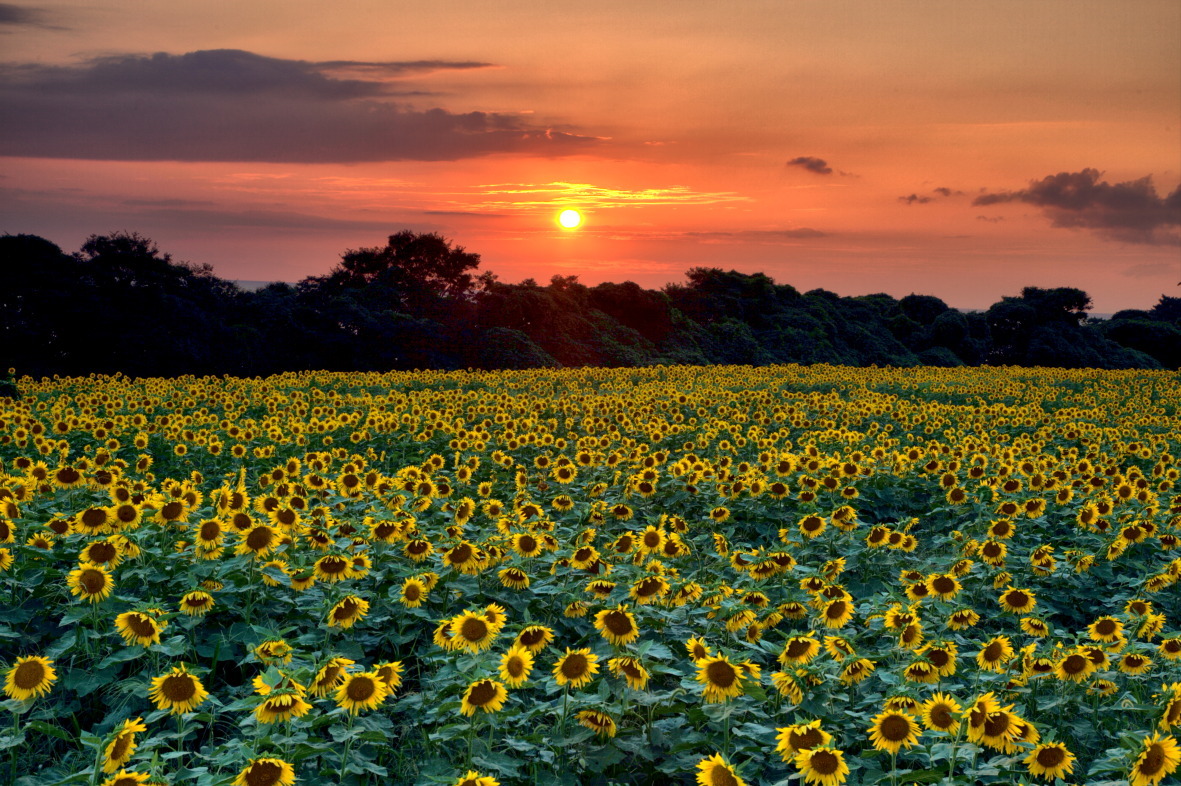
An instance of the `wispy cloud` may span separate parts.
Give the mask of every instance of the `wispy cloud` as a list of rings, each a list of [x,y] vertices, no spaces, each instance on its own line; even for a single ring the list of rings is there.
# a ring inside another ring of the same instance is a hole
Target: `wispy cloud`
[[[504,152],[557,156],[584,151],[602,140],[573,130],[531,123],[520,116],[477,111],[461,113],[406,103],[404,99],[425,94],[406,81],[442,71],[483,69],[491,65],[476,61],[421,60],[401,62],[337,61],[315,62],[274,58],[239,50],[207,50],[178,55],[164,53],[97,58],[75,66],[49,66],[30,63],[0,65],[0,147],[9,156],[122,160],[232,161],[304,163],[410,160],[454,160]]]
[[[992,205],[1018,201],[1039,207],[1055,227],[1082,228],[1092,230],[1103,237],[1124,242],[1158,245],[1181,245],[1181,234],[1173,228],[1181,226],[1181,185],[1162,199],[1151,182],[1151,176],[1113,184],[1100,180],[1102,174],[1098,169],[1087,168],[1077,172],[1063,172],[1031,182],[1028,188],[1015,191],[982,194],[973,201],[973,205]]]
[[[41,9],[7,3],[0,3],[0,32],[8,32],[3,29],[9,27],[36,27],[54,30],[66,29],[50,23],[50,17],[48,13]]]
[[[529,210],[544,207],[570,206],[588,209],[606,209],[624,206],[653,206],[695,204],[702,205],[732,202],[748,201],[749,197],[726,191],[698,191],[685,186],[676,185],[665,188],[653,188],[636,190],[613,188],[584,183],[553,182],[542,184],[514,183],[478,185],[472,204],[466,209]]]
[[[940,198],[947,198],[955,196],[962,196],[964,192],[946,187],[933,188],[928,194],[911,193],[910,195],[898,197],[898,201],[908,205],[921,204],[926,204],[934,201]]]

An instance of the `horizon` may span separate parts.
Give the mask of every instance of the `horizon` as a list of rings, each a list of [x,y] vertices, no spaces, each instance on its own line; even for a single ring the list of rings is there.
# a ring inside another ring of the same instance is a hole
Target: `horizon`
[[[1165,0],[1132,3],[998,0],[977,4],[746,1],[723,9],[702,0],[544,7],[520,0],[488,5],[465,0],[444,6],[365,1],[322,13],[272,0],[218,9],[189,0],[149,8],[128,0],[0,3],[0,32],[6,43],[0,79],[0,233],[41,235],[69,252],[93,234],[139,231],[176,259],[211,264],[223,280],[294,281],[328,272],[346,249],[379,246],[396,231],[435,232],[482,257],[481,267],[508,282],[576,274],[584,284],[630,280],[650,290],[681,281],[692,266],[759,272],[804,291],[935,295],[959,310],[980,310],[1027,287],[1073,287],[1090,293],[1097,313],[1149,308],[1181,279],[1181,6]],[[566,229],[557,216],[569,208],[581,212],[582,224]]]

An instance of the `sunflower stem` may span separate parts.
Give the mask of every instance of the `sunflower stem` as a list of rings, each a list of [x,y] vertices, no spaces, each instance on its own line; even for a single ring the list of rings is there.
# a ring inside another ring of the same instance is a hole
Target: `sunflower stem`
[[[352,741],[352,733],[354,716],[350,711],[346,731],[346,741],[342,752],[340,780],[342,785],[346,777],[348,765],[350,758],[350,752]]]
[[[10,782],[15,783],[17,770],[18,754],[21,746],[15,746],[10,749]],[[14,739],[20,736],[20,713],[14,711],[13,735]]]
[[[896,769],[897,750],[891,752],[891,782],[892,786],[897,786],[897,767]]]
[[[473,744],[475,735],[476,717],[474,710],[470,717],[468,733],[466,757],[465,762],[465,770],[469,770],[471,766],[473,751]]]

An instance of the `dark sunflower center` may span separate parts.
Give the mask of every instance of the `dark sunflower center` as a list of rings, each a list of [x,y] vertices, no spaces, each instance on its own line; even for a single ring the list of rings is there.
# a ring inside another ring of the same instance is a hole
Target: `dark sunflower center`
[[[931,724],[938,728],[943,729],[949,728],[954,722],[949,707],[944,704],[937,704],[932,709],[930,713]]]
[[[212,541],[217,539],[221,533],[221,529],[219,523],[215,521],[206,521],[201,526],[199,532],[200,539],[207,541]]]
[[[1068,674],[1077,674],[1085,670],[1087,665],[1088,661],[1085,657],[1077,654],[1072,654],[1065,659],[1062,664],[1063,671]]]
[[[104,541],[99,543],[92,544],[87,550],[90,561],[101,564],[106,563],[114,559],[117,555],[117,549],[111,544]]]
[[[489,680],[484,680],[477,683],[471,688],[468,700],[470,704],[482,707],[493,701],[497,693],[496,688],[493,682]]]
[[[706,671],[706,675],[709,683],[723,689],[728,689],[737,681],[738,677],[737,673],[732,665],[724,661],[716,661],[708,665]]]
[[[537,547],[537,542],[535,538],[529,535],[522,535],[518,541],[518,544],[521,551],[528,553],[534,551]]]
[[[810,758],[809,762],[812,769],[822,776],[830,775],[838,771],[840,762],[836,755],[830,751],[822,750],[814,753]]]
[[[792,639],[788,644],[786,650],[787,657],[795,659],[805,656],[810,650],[810,643],[806,641],[797,639]]]
[[[281,781],[282,771],[280,766],[272,762],[263,760],[254,763],[247,772],[245,779],[247,786],[274,786]]]
[[[81,518],[84,525],[91,528],[97,528],[102,526],[106,523],[107,517],[106,512],[98,508],[89,508],[83,513]]]
[[[950,657],[948,653],[942,650],[933,650],[927,653],[927,656],[930,662],[937,668],[942,668],[948,664]]]
[[[1159,743],[1155,743],[1147,749],[1143,755],[1143,759],[1138,769],[1140,774],[1152,777],[1161,773],[1165,766],[1166,760],[1165,750]]]
[[[955,581],[948,577],[941,576],[935,579],[932,584],[933,587],[937,593],[944,594],[949,593],[955,590]]]
[[[637,595],[643,597],[654,595],[660,591],[662,585],[659,579],[653,578],[649,578],[641,581],[637,588]]]
[[[1008,594],[1008,601],[1011,606],[1019,608],[1028,604],[1030,598],[1024,592],[1018,591],[1013,591]]]
[[[471,548],[466,544],[462,544],[451,550],[450,555],[452,561],[458,564],[466,563],[471,558],[472,554]]]
[[[369,700],[374,696],[377,690],[374,680],[368,677],[362,676],[357,676],[350,681],[346,690],[346,693],[349,699],[355,702],[363,702]]]
[[[270,547],[272,540],[272,533],[267,527],[259,527],[251,530],[247,537],[246,542],[247,547],[255,552]]]
[[[634,629],[626,612],[616,610],[607,614],[604,619],[604,624],[608,631],[617,636],[623,636],[631,633]]]
[[[127,753],[132,741],[132,734],[119,734],[112,744],[112,747],[108,758],[113,761],[121,761]]]
[[[351,618],[357,614],[359,607],[357,603],[350,599],[344,599],[334,611],[333,617],[338,620],[346,620]]]
[[[183,510],[183,506],[181,502],[174,501],[166,504],[161,510],[161,514],[164,518],[169,520],[178,518],[181,514]]]
[[[100,571],[92,569],[87,569],[82,572],[79,583],[86,593],[92,595],[100,594],[106,585],[106,579],[104,574]]]
[[[832,601],[827,608],[825,612],[827,619],[839,619],[846,613],[848,606],[846,602],[842,600]]]
[[[38,661],[31,660],[21,663],[15,670],[12,677],[14,685],[23,690],[31,690],[40,686],[46,677],[46,673],[44,665]]]
[[[331,575],[344,572],[348,567],[348,562],[342,558],[334,557],[326,557],[321,560],[320,567],[321,571]]]
[[[584,654],[578,653],[571,653],[564,658],[561,668],[562,675],[569,679],[576,679],[582,677],[586,672],[588,668],[588,661]]]
[[[904,716],[900,714],[891,714],[884,719],[881,724],[881,736],[886,739],[892,742],[898,742],[906,739],[910,736],[911,730],[911,722]]]
[[[176,703],[188,702],[196,693],[196,687],[191,675],[170,675],[163,682],[161,688],[162,695],[170,701]]]
[[[403,591],[403,596],[410,601],[417,601],[421,596],[421,588],[416,584],[408,584]]]
[[[989,716],[984,725],[984,732],[987,736],[994,737],[998,737],[1007,733],[1011,727],[1011,723],[1008,713],[1002,712],[998,712]]]
[[[731,773],[727,766],[721,765],[715,765],[709,773],[709,778],[710,786],[737,786],[738,781]]]
[[[1001,657],[1004,651],[1003,644],[997,640],[989,644],[984,651],[983,656],[986,661],[993,662],[998,661]]]
[[[486,622],[476,617],[468,617],[463,622],[459,631],[460,636],[466,640],[472,642],[478,642],[483,640],[488,634],[488,626]]]
[[[1055,747],[1044,748],[1037,753],[1036,758],[1037,763],[1044,768],[1049,769],[1059,766],[1065,759],[1065,753],[1062,749]]]
[[[151,619],[143,615],[138,614],[134,614],[128,618],[127,623],[128,628],[138,637],[153,637],[157,632],[155,624]]]
[[[792,732],[791,737],[791,743],[794,748],[798,750],[807,750],[820,745],[823,741],[822,735],[818,729],[814,728],[810,728],[801,733],[797,732]]]

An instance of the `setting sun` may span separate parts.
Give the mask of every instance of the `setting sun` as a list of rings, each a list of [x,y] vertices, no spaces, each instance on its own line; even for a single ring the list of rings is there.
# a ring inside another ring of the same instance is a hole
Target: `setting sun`
[[[582,216],[577,210],[569,209],[561,212],[558,218],[559,223],[563,228],[572,229],[578,227],[582,221]]]

